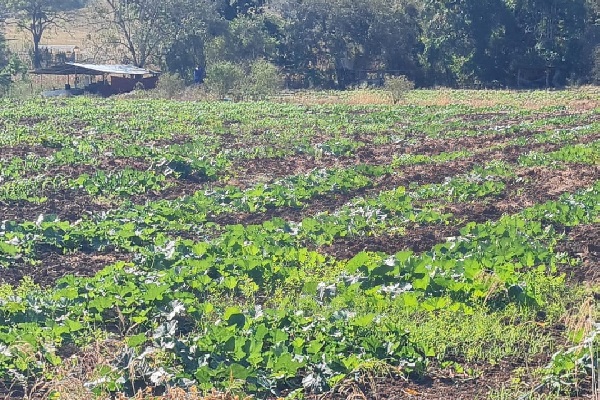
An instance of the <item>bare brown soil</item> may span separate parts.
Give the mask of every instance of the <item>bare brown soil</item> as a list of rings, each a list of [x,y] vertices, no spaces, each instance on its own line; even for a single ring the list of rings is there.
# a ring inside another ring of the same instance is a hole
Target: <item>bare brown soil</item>
[[[45,202],[38,204],[22,200],[16,201],[0,201],[0,220],[13,220],[19,222],[35,220],[40,214],[49,215],[56,215],[62,220],[73,222],[89,215],[113,209],[121,203],[124,199],[117,198],[98,200],[78,188],[74,190],[43,191],[39,194],[48,198]],[[171,186],[159,192],[150,191],[144,194],[136,195],[129,199],[135,204],[143,204],[147,201],[152,201],[162,199],[173,199],[192,194],[206,186],[204,182],[194,182],[179,180],[166,180]]]
[[[446,122],[479,122],[483,121],[506,122],[512,124],[520,124],[528,122],[536,122],[541,120],[545,120],[553,118],[579,117],[588,113],[587,110],[579,110],[574,112],[569,110],[562,110],[564,111],[542,112],[535,112],[528,116],[522,116],[517,119],[514,118],[514,113],[507,111],[488,112],[476,113],[469,113],[456,115],[446,120]],[[597,120],[598,116],[593,114],[588,118]]]
[[[23,200],[15,201],[0,201],[0,220],[13,220],[19,222],[36,220],[40,214],[49,215],[57,215],[60,219],[73,222],[78,220],[87,215],[109,210],[114,207],[109,204],[101,204],[94,201],[94,199],[82,190],[65,190],[45,193],[43,192],[39,194],[48,196],[48,200],[39,204],[28,202]]]
[[[505,143],[512,138],[513,134],[499,134],[474,136],[456,139],[433,139],[420,135],[416,145],[398,144],[365,146],[357,150],[354,157],[341,157],[327,156],[320,158],[297,156],[282,158],[247,160],[237,163],[232,169],[238,178],[231,179],[228,183],[242,187],[246,187],[260,181],[271,181],[280,177],[307,172],[317,168],[345,167],[362,163],[379,164],[388,164],[397,156],[403,154],[421,154],[429,156],[451,151],[464,150],[473,150],[477,151]],[[85,214],[110,209],[112,205],[98,204],[89,196],[79,191],[71,191],[40,192],[50,200],[42,204],[35,204],[23,201],[15,202],[0,202],[0,219],[14,219],[19,221],[35,219],[39,214],[56,214],[62,219],[75,221]],[[110,171],[118,170],[127,166],[140,170],[147,170],[153,166],[146,160],[135,158],[117,158],[103,157],[98,160],[99,165],[70,165],[57,167],[43,173],[48,176],[62,176],[72,179],[85,173],[92,174],[99,169]],[[136,203],[163,198],[171,199],[191,194],[205,186],[203,180],[193,181],[180,179],[169,181],[171,187],[164,192],[134,196],[131,200]],[[487,154],[487,158],[514,161],[524,152],[530,150],[538,150],[552,151],[560,146],[539,144],[524,147],[518,146],[510,146],[501,150],[489,151],[483,150],[480,154]],[[43,157],[51,154],[56,150],[38,145],[31,146],[21,145],[2,149],[2,155],[23,156],[29,152]],[[315,204],[311,210],[319,210],[319,202],[324,206],[323,210],[336,208],[350,196],[361,195],[361,191],[343,196],[326,196],[315,200]],[[235,215],[223,217],[223,224],[233,220],[242,223],[259,223],[262,217]],[[581,143],[597,140],[600,133],[579,138]],[[420,181],[411,177],[412,171],[407,166],[407,179],[394,184],[401,185],[407,181]],[[185,135],[163,143],[177,143],[187,141]],[[518,132],[514,136],[526,137],[534,132]],[[269,211],[262,220],[278,215]],[[373,190],[383,190],[391,186],[379,185]],[[473,160],[482,160],[482,157],[474,157]]]
[[[39,157],[46,157],[51,155],[55,153],[57,149],[43,146],[38,144],[34,145],[19,144],[19,145],[12,146],[0,147],[0,159],[5,160],[9,160],[13,158],[23,158],[29,155],[33,155]]]
[[[210,220],[221,225],[241,224],[245,225],[261,223],[276,217],[297,221],[320,212],[332,212],[353,198],[360,196],[370,196],[382,191],[391,189],[401,186],[405,186],[412,182],[425,183],[438,183],[443,181],[446,176],[458,175],[469,170],[473,164],[472,160],[451,161],[440,165],[423,165],[409,166],[404,169],[402,174],[381,177],[370,187],[354,190],[344,193],[337,193],[318,196],[301,208],[289,207],[273,208],[261,213],[244,213],[224,214],[211,217]]]
[[[586,283],[594,285],[600,283],[600,223],[584,225],[564,228],[567,233],[566,239],[559,244],[557,251],[562,252],[566,252],[571,258],[579,260],[580,264],[573,266],[562,265],[561,272],[565,272],[569,279],[578,283]]]
[[[494,199],[465,203],[456,203],[448,204],[444,212],[452,213],[455,222],[448,226],[439,224],[422,226],[416,225],[408,226],[404,234],[399,234],[344,238],[336,240],[332,245],[318,249],[324,253],[329,254],[339,259],[349,259],[361,251],[371,251],[392,254],[402,250],[409,249],[417,253],[427,251],[437,244],[445,242],[448,237],[458,236],[461,227],[467,222],[474,222],[481,223],[499,219],[502,215],[517,213],[530,206],[558,198],[561,194],[574,191],[591,185],[600,178],[600,166],[575,166],[562,170],[556,170],[538,167],[529,169],[523,169],[518,172],[517,178],[508,183],[506,191]],[[600,239],[598,245],[591,244],[591,249],[600,248]],[[562,183],[556,186],[556,180]],[[592,236],[592,240],[600,238]],[[580,244],[579,238],[575,243]],[[583,241],[584,245],[589,242]]]
[[[307,396],[307,400],[403,400],[411,399],[444,400],[486,400],[493,391],[497,394],[504,390],[504,396],[518,396],[526,394],[539,394],[548,393],[548,388],[543,387],[534,374],[536,368],[542,367],[548,362],[549,356],[540,356],[533,360],[512,359],[503,361],[494,365],[467,365],[465,369],[472,369],[476,374],[457,373],[450,369],[442,369],[438,367],[429,368],[428,374],[423,377],[412,377],[408,378],[392,373],[380,376],[362,376],[342,382],[338,387],[326,394]],[[577,392],[565,394],[565,399],[592,399],[591,388],[591,382],[584,382]]]
[[[221,225],[238,224],[259,224],[275,217],[279,217],[291,220],[300,220],[305,216],[324,211],[331,212],[355,197],[373,195],[381,191],[388,190],[400,186],[407,186],[411,183],[425,184],[442,182],[446,177],[453,176],[468,172],[475,165],[479,165],[492,160],[500,160],[515,164],[520,156],[530,151],[552,152],[562,147],[562,144],[536,143],[523,146],[512,145],[500,149],[488,151],[482,151],[470,157],[454,161],[431,165],[410,165],[400,168],[398,175],[384,177],[374,182],[371,187],[343,193],[331,194],[316,197],[301,209],[290,207],[270,209],[263,213],[250,213],[224,214],[211,217],[210,220]],[[270,160],[274,163],[263,160],[263,174],[272,175],[283,171],[292,172],[285,168],[293,169],[294,173],[300,173],[299,169],[307,168],[307,171],[315,168],[315,163],[311,164],[309,160],[287,159],[285,160]],[[392,160],[383,160],[372,154],[368,162],[372,164],[383,164]],[[596,140],[596,134],[581,138],[581,143]],[[352,164],[358,164],[355,158]],[[388,154],[381,156],[391,158]],[[252,171],[248,174],[252,177]]]
[[[505,161],[514,161],[527,151],[555,151],[565,144],[545,144],[533,143],[525,147],[516,145],[506,146],[499,150],[485,150],[495,146],[500,146],[504,145],[515,137],[531,137],[535,132],[522,132],[515,136],[502,134],[492,135],[471,136],[460,138],[434,139],[427,137],[421,137],[417,143],[412,145],[406,143],[364,146],[356,150],[354,156],[347,157],[324,156],[319,158],[299,155],[282,158],[264,158],[239,161],[232,166],[231,170],[234,177],[226,183],[241,187],[247,187],[257,182],[264,181],[269,181],[285,176],[310,172],[316,168],[343,168],[363,163],[383,165],[391,163],[395,158],[404,154],[434,156],[442,153],[466,150],[488,155],[494,157],[503,156]],[[593,134],[580,137],[575,143],[587,143],[600,139],[600,134]]]
[[[227,183],[242,187],[247,187],[257,181],[266,181],[289,175],[306,173],[315,169],[336,167],[343,168],[363,163],[376,164],[390,164],[396,157],[406,154],[418,154],[428,156],[434,156],[444,152],[483,149],[509,141],[504,135],[496,135],[490,136],[486,135],[457,139],[432,139],[424,136],[420,138],[417,145],[412,145],[404,143],[397,144],[371,145],[358,148],[353,157],[338,157],[327,155],[317,158],[310,156],[297,156],[282,158],[273,158],[245,160],[236,163],[231,167],[235,177]]]
[[[0,201],[0,220],[14,220],[19,222],[36,219],[40,214],[55,214],[62,220],[75,221],[87,215],[112,209],[124,199],[116,198],[100,202],[80,189],[58,190],[43,189],[36,195],[47,197],[47,201],[37,204],[23,200],[17,201]],[[63,165],[44,172],[44,176],[60,177],[64,179],[75,179],[85,174],[92,175],[101,170],[109,172],[122,170],[127,167],[142,171],[150,169],[152,164],[146,160],[135,158],[107,158],[98,159],[99,165],[79,164]],[[196,179],[191,175],[188,179],[180,179],[168,178],[165,184],[165,189],[158,192],[150,191],[144,194],[132,196],[131,201],[137,204],[142,204],[148,201],[163,199],[173,199],[183,196],[192,194],[205,186],[206,180],[202,179]]]
[[[320,248],[319,251],[334,256],[339,259],[349,259],[361,251],[377,251],[391,254],[404,249],[410,249],[416,253],[427,251],[437,244],[442,243],[450,236],[457,236],[462,225],[467,221],[482,222],[499,219],[503,214],[517,212],[530,205],[553,199],[565,192],[588,186],[599,177],[600,167],[582,166],[578,168],[572,168],[562,171],[540,168],[524,169],[520,171],[517,179],[509,183],[507,191],[501,197],[490,202],[482,201],[467,203],[451,203],[446,206],[446,212],[452,212],[457,223],[448,226],[442,225],[408,226],[405,233],[401,235],[383,235],[337,239],[333,245]],[[50,250],[41,252],[37,257],[42,263],[34,266],[22,263],[13,268],[5,269],[0,277],[0,282],[16,285],[25,276],[31,276],[37,284],[45,286],[52,286],[57,279],[67,274],[75,274],[79,276],[91,276],[104,267],[118,260],[130,260],[132,255],[116,253],[76,253],[63,255]],[[582,252],[586,260],[584,276],[595,273],[598,266],[600,227],[593,225],[591,227],[575,228],[572,233],[572,239],[565,244],[566,250],[576,255]],[[318,203],[311,205],[310,209],[294,210],[294,216],[299,219],[324,207],[332,207],[327,200],[326,204]],[[560,189],[552,187],[553,176],[558,173],[563,184]],[[265,214],[250,214],[262,218]]]
[[[96,164],[69,164],[59,165],[43,171],[23,171],[20,176],[25,179],[35,177],[41,175],[51,177],[55,177],[59,176],[69,179],[74,179],[84,174],[92,175],[96,172],[100,170],[107,172],[118,171],[127,168],[142,171],[148,170],[152,168],[152,163],[145,159],[132,157],[102,157],[98,159]],[[53,154],[50,151],[47,155]]]
[[[70,274],[81,277],[92,276],[105,267],[118,261],[131,261],[132,256],[128,254],[112,252],[108,253],[95,253],[91,254],[79,252],[64,255],[54,252],[46,252],[37,256],[41,261],[35,265],[21,263],[14,267],[3,269],[0,275],[0,283],[6,283],[15,286],[17,286],[24,276],[28,276],[32,278],[34,282],[44,287],[49,287],[54,285],[58,279]]]
[[[532,144],[524,146],[510,146],[494,150],[485,150],[492,146],[504,144],[514,136],[529,136],[535,132],[521,132],[514,135],[505,134],[472,136],[458,139],[431,139],[420,134],[415,144],[370,145],[360,148],[353,157],[326,157],[318,158],[299,156],[280,159],[260,159],[241,162],[233,169],[243,172],[244,182],[234,180],[230,182],[243,186],[263,179],[272,180],[277,177],[306,172],[316,168],[343,167],[360,163],[383,164],[390,163],[395,155],[406,154],[436,155],[445,152],[467,149],[477,151],[473,157],[436,165],[414,165],[401,168],[399,174],[378,179],[372,186],[347,193],[336,193],[318,197],[302,208],[287,207],[268,210],[264,213],[230,214],[217,216],[212,219],[219,224],[258,224],[274,217],[296,220],[324,211],[333,211],[356,196],[368,196],[413,182],[420,184],[443,182],[444,178],[467,172],[475,165],[494,159],[514,162],[527,151],[553,151],[563,146],[559,144]],[[562,171],[539,168],[522,169],[518,175],[526,181],[516,183],[491,204],[480,202],[469,204],[450,204],[447,211],[453,213],[457,221],[473,221],[480,222],[497,219],[504,213],[514,213],[526,207],[557,196],[561,193],[588,185],[600,175],[597,167],[583,166]],[[348,258],[363,250],[391,253],[407,247],[417,252],[426,251],[449,236],[456,236],[461,225],[449,226],[409,226],[405,235],[386,235],[374,237],[343,239],[322,250],[339,258]],[[40,255],[41,265],[34,266],[24,265],[4,271],[0,281],[15,284],[25,275],[32,276],[35,281],[45,286],[54,284],[57,278],[69,273],[87,276],[120,259],[128,259],[129,255],[115,254],[88,254],[78,253],[66,255],[49,252]],[[76,221],[84,215],[112,209],[113,203],[100,204],[80,189],[47,193],[48,201],[38,205],[26,202],[0,202],[0,220],[34,220],[41,214],[55,214],[64,220]],[[140,159],[102,157],[98,166],[84,165],[71,165],[58,167],[46,173],[53,176],[61,175],[72,179],[85,173],[92,174],[98,169],[118,170],[127,166],[142,170],[151,168],[147,161]],[[192,194],[206,186],[205,182],[180,180],[171,182],[174,186],[157,193],[149,193],[132,198],[135,204],[160,199],[171,199]],[[29,153],[44,156],[52,154],[56,150],[37,145],[31,146],[22,145],[2,149],[2,154],[21,157]],[[599,134],[579,138],[582,143],[598,139]],[[186,136],[174,140],[187,141]],[[38,123],[28,120],[23,123]],[[481,116],[482,120],[489,116]]]
[[[596,180],[600,179],[600,166],[574,164],[568,166],[564,169],[554,169],[541,167],[525,168],[521,169],[517,172],[517,176],[523,180],[522,182],[515,182],[511,185],[510,193],[496,205],[502,212],[509,213],[514,213],[525,208],[541,202],[551,200],[566,192],[572,192],[592,185]],[[537,194],[533,197],[528,196],[527,193],[535,193]]]

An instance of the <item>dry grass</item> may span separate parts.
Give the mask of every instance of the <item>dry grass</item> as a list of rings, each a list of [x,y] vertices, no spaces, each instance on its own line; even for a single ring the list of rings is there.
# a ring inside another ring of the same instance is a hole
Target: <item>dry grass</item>
[[[200,390],[194,386],[187,388],[167,387],[165,391],[159,395],[155,394],[152,387],[136,388],[135,395],[128,396],[122,393],[113,394],[106,390],[99,394],[95,394],[86,386],[87,382],[97,381],[104,376],[99,371],[103,369],[110,370],[127,347],[125,341],[112,339],[104,339],[95,341],[84,349],[65,359],[61,365],[45,372],[45,376],[52,376],[51,380],[40,377],[25,390],[23,398],[28,399],[79,400],[85,399],[106,400],[112,399],[119,400],[250,400],[255,397],[237,394],[241,391],[218,391],[214,389],[208,392]],[[233,388],[237,382],[232,376],[230,384]],[[159,366],[161,361],[157,359],[153,363]]]
[[[86,14],[82,14],[66,29],[51,29],[44,33],[41,43],[43,45],[71,45],[83,48],[88,37],[91,32],[87,24]],[[19,29],[14,23],[14,21],[9,20],[5,29],[5,33],[10,49],[17,52],[29,49],[32,45],[32,40],[29,32]]]
[[[56,45],[75,46],[79,47],[81,53],[85,51],[87,44],[90,40],[93,29],[88,25],[92,15],[88,9],[80,9],[74,16],[74,20],[63,28],[51,28],[44,32],[40,45]],[[8,19],[4,27],[4,32],[7,42],[10,51],[14,52],[22,58],[27,58],[33,45],[32,38],[30,33],[16,26],[16,21]]]
[[[392,98],[385,90],[362,90],[340,91],[297,91],[284,93],[273,97],[273,101],[284,102],[293,104],[308,105],[345,104],[346,105],[389,105],[393,104]]]
[[[152,395],[151,390],[140,391],[133,397],[126,397],[122,395],[117,396],[117,400],[250,400],[252,397],[243,397],[226,393],[220,393],[215,391],[207,395],[202,394],[195,388],[193,387],[188,390],[177,388],[169,388],[164,395],[158,396]]]
[[[535,110],[551,107],[565,106],[574,111],[589,111],[600,107],[600,88],[595,86],[587,86],[578,88],[558,91],[472,90],[437,89],[415,90],[408,93],[405,99],[401,100],[398,104],[403,105],[434,106],[442,107],[450,105],[461,105],[478,108],[485,108],[501,106],[518,107],[522,109]],[[360,90],[336,91],[300,91],[283,94],[275,97],[276,101],[306,105],[342,104],[347,105],[391,105],[393,101],[389,93],[385,90],[359,89]]]
[[[74,11],[70,15],[70,21],[66,23],[64,27],[60,28],[52,28],[45,31],[42,40],[42,44],[63,45],[73,45],[82,46],[87,39],[89,34],[94,33],[94,28],[90,26],[90,22],[95,22],[94,0],[86,7]],[[15,41],[27,42],[27,45],[31,39],[30,34],[16,27],[14,20],[8,19],[5,27],[5,31],[7,39],[15,39]]]
[[[461,105],[476,108],[505,107],[512,107],[534,111],[554,107],[565,107],[572,112],[584,112],[600,108],[600,88],[592,86],[558,91],[462,90],[439,89],[414,90],[409,92],[406,98],[400,101],[398,105],[410,105],[443,107],[451,105]],[[334,104],[359,106],[364,105],[370,105],[393,106],[392,96],[386,90],[361,89],[344,91],[303,91],[283,92],[278,95],[272,96],[269,100],[274,102],[304,105],[329,105]],[[186,101],[210,101],[217,100],[201,87],[186,87],[184,90],[169,98]],[[128,98],[167,98],[159,89],[146,92],[136,92],[120,96]]]
[[[565,316],[564,322],[568,332],[571,332],[571,340],[575,342],[579,342],[579,337],[585,338],[589,336],[594,329],[596,307],[596,303],[593,297],[587,297],[579,307],[573,308],[572,312]]]
[[[597,352],[596,347],[596,342],[593,338],[597,333],[597,329],[596,325],[598,308],[596,300],[592,297],[588,297],[583,300],[580,306],[572,309],[570,313],[565,316],[564,321],[566,327],[569,334],[569,340],[577,345],[571,349],[580,349],[589,352],[590,359],[594,359],[594,353]],[[600,384],[599,380],[600,376],[599,372],[592,366],[591,375],[592,384],[591,387],[593,399],[600,399]],[[577,374],[579,366],[575,366],[575,374]],[[588,371],[580,371],[585,375]]]
[[[54,378],[50,381],[40,381],[28,391],[28,398],[48,398],[64,400],[77,400],[93,398],[97,400],[107,400],[115,398],[108,392],[104,395],[94,395],[84,383],[98,380],[101,377],[98,372],[102,367],[110,367],[127,346],[123,341],[109,340],[98,341],[64,361],[62,365],[52,372]],[[206,394],[194,387],[187,389],[168,387],[164,394],[158,395],[153,394],[152,388],[148,387],[143,389],[138,389],[135,395],[129,396],[122,394],[115,395],[117,400],[248,400],[252,398],[226,392],[219,392],[215,390]]]

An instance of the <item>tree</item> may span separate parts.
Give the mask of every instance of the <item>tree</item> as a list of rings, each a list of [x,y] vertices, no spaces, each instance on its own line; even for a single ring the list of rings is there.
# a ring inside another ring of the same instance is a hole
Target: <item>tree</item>
[[[577,64],[582,67],[578,71],[583,80],[595,83],[600,84],[600,2],[593,0],[588,0],[586,4],[586,26],[584,40],[583,39],[584,46],[582,52],[582,56],[583,60]]]
[[[3,25],[3,20],[1,10],[0,11],[0,71],[4,70],[4,69],[8,62],[8,53],[4,36],[3,31],[4,26]],[[0,81],[0,85],[2,84]]]
[[[4,11],[3,6],[0,2],[0,70],[5,63],[6,63],[7,59],[7,54],[6,41],[4,36],[5,18],[5,9]]]
[[[425,70],[427,84],[455,86],[471,85],[477,82],[503,81],[507,79],[512,57],[512,49],[519,40],[514,34],[516,27],[514,18],[503,0],[425,0],[420,18],[423,51],[420,55],[421,63]]]
[[[99,17],[100,22],[97,30],[100,34],[101,47],[105,49],[115,49],[121,52],[121,61],[126,61],[142,68],[150,63],[161,64],[164,56],[175,43],[187,43],[182,38],[200,35],[206,28],[206,21],[215,14],[214,5],[208,0],[103,0],[97,5],[96,12]]]
[[[73,15],[69,12],[79,8],[85,3],[81,0],[0,0],[0,4],[5,7],[9,15],[14,18],[15,23],[19,28],[28,32],[32,35],[33,47],[33,64],[34,68],[40,68],[42,59],[39,47],[43,34],[50,28],[64,28],[66,23],[71,20]]]
[[[5,94],[13,82],[13,76],[18,75],[24,75],[27,69],[20,59],[14,55],[11,57],[5,42],[5,38],[3,34],[4,22],[4,15],[0,9],[0,95]]]
[[[524,63],[537,63],[543,66],[549,66],[558,67],[567,73],[574,72],[581,57],[586,23],[586,0],[522,0],[510,1],[506,0],[508,4],[513,4],[512,9],[519,27],[522,40],[518,49],[520,53],[516,59]]]
[[[276,39],[268,32],[266,25],[266,19],[264,15],[258,15],[252,16],[248,15],[238,17],[232,21],[228,21],[226,29],[218,37],[214,38],[207,44],[206,51],[206,57],[208,62],[229,61],[240,64],[246,64],[258,59],[272,59],[275,55],[277,43]]]
[[[281,31],[283,36],[280,51],[280,63],[309,75],[314,84],[343,87],[356,79],[355,72],[370,69],[393,69],[410,70],[414,69],[414,54],[417,47],[418,30],[416,1],[408,0],[273,0],[270,11],[281,18]]]
[[[227,20],[230,21],[240,16],[244,16],[261,12],[263,7],[265,4],[265,0],[221,0],[218,5],[217,9],[220,15]]]

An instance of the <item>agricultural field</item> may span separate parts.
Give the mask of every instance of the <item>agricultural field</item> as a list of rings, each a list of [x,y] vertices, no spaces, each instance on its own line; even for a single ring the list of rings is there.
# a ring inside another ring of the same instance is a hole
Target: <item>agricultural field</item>
[[[441,101],[434,92],[416,91],[401,105],[317,104],[308,100],[250,103],[83,98],[0,102],[0,398],[102,399],[112,397],[146,399],[252,398],[263,399],[535,399],[592,398],[597,394],[599,266],[600,258],[600,95],[587,91],[527,93],[489,92],[479,102],[469,102],[470,92],[450,92]]]

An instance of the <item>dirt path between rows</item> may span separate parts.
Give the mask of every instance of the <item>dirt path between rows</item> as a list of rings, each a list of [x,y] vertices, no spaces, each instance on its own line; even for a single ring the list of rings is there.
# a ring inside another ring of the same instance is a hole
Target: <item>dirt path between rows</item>
[[[32,265],[28,263],[20,263],[2,270],[0,274],[0,284],[5,283],[13,286],[17,286],[24,276],[28,276],[32,278],[35,283],[43,287],[51,287],[60,279],[67,275],[71,274],[78,277],[86,277],[93,276],[99,271],[107,266],[119,261],[131,261],[133,257],[131,254],[111,252],[112,253],[95,253],[91,254],[80,252],[65,255],[54,252],[46,252],[37,256],[41,264]]]
[[[594,285],[600,283],[600,223],[597,223],[564,228],[567,234],[567,239],[558,244],[557,251],[562,252],[566,252],[570,257],[582,261],[578,266],[563,265],[560,270],[565,273],[569,279],[575,282],[590,284]]]
[[[476,375],[470,376],[465,373],[456,373],[450,369],[430,368],[424,377],[406,377],[393,374],[378,376],[361,376],[356,379],[344,381],[329,393],[306,396],[306,400],[415,400],[464,400],[487,399],[494,391],[498,397],[501,391],[504,399],[515,399],[519,396],[528,393],[549,394],[549,388],[540,387],[540,377],[536,375],[536,369],[544,367],[550,359],[550,355],[541,355],[532,360],[513,359],[503,360],[497,364],[491,365],[468,365],[465,369],[470,368],[476,371]],[[592,400],[591,378],[581,384],[578,391],[564,399],[585,399]],[[510,389],[518,387],[518,394]],[[504,396],[516,396],[513,398]]]
[[[383,252],[389,254],[394,254],[402,250],[409,249],[417,253],[428,251],[438,243],[444,243],[448,237],[454,237],[460,234],[460,229],[468,222],[475,222],[480,223],[497,220],[503,215],[508,215],[517,213],[528,207],[556,199],[564,193],[571,192],[593,185],[595,181],[600,180],[600,166],[587,166],[581,165],[562,170],[536,167],[519,170],[516,178],[509,182],[506,189],[500,196],[490,199],[464,203],[452,203],[447,205],[443,211],[452,214],[455,222],[449,225],[440,224],[408,226],[403,234],[369,236],[365,237],[353,237],[338,239],[330,246],[319,248],[320,252],[333,256],[339,259],[348,259],[362,251]]]
[[[520,169],[516,178],[508,182],[506,191],[495,198],[465,203],[449,203],[443,211],[453,214],[454,223],[450,225],[435,224],[407,226],[404,234],[380,235],[337,239],[332,245],[314,249],[322,253],[330,255],[338,259],[348,259],[362,251],[373,251],[393,254],[406,248],[418,253],[427,251],[437,244],[445,242],[447,237],[459,235],[459,230],[467,221],[480,223],[497,220],[504,214],[514,214],[529,206],[558,198],[562,194],[590,186],[600,178],[600,166],[579,165],[560,170],[536,167]],[[49,250],[36,255],[41,264],[34,266],[22,263],[3,271],[0,277],[0,281],[15,285],[25,276],[32,276],[35,282],[43,286],[52,286],[56,280],[67,274],[73,274],[77,276],[91,276],[106,266],[118,261],[131,261],[133,255],[121,253],[88,253],[76,252],[65,256]],[[586,254],[587,265],[577,273],[584,277],[595,273],[597,278],[598,257],[600,228],[593,226],[582,231],[577,227],[573,228],[571,239],[564,246],[564,250],[576,255],[580,253]],[[306,216],[307,209],[297,211]]]
[[[25,158],[30,155],[37,157],[47,157],[53,155],[59,149],[44,146],[39,144],[32,145],[22,144],[12,146],[8,146],[0,147],[0,159],[4,161],[5,160],[9,160],[15,158]]]
[[[551,152],[562,148],[563,144],[534,143],[524,146],[511,145],[497,150],[484,151],[463,159],[437,164],[412,165],[401,167],[396,175],[383,177],[375,181],[371,187],[350,191],[346,193],[335,193],[318,196],[306,203],[303,208],[285,207],[269,209],[265,212],[259,213],[231,213],[212,216],[208,219],[221,225],[247,224],[258,224],[276,217],[297,221],[302,219],[306,216],[315,214],[319,212],[332,212],[353,198],[360,196],[373,196],[382,191],[389,190],[402,186],[407,186],[411,183],[416,183],[420,185],[443,182],[445,178],[467,173],[476,165],[481,165],[493,160],[503,161],[509,163],[516,163],[520,156],[530,151]],[[580,138],[580,143],[587,143],[598,139],[600,134]]]

